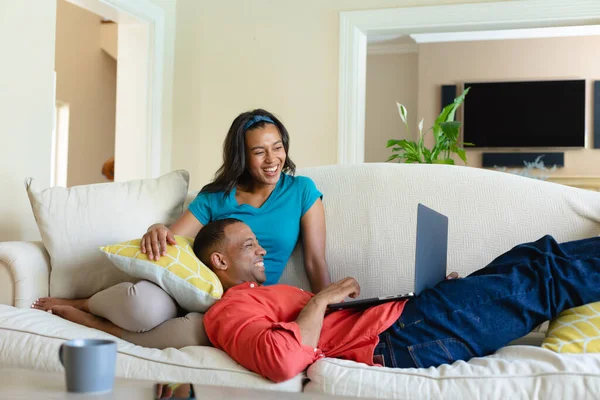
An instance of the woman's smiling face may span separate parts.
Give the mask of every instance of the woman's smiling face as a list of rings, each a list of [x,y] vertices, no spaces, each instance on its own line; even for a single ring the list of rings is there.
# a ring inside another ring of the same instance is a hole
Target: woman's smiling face
[[[247,168],[255,184],[264,185],[275,185],[279,179],[286,160],[286,153],[281,136],[277,128],[274,124],[267,123],[263,126],[249,129],[245,134]]]

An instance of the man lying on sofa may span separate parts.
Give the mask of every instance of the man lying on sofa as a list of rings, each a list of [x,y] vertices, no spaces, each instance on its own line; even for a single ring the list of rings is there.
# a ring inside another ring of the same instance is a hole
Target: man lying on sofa
[[[600,300],[600,237],[559,244],[549,235],[534,242],[519,245],[494,260],[487,266],[462,279],[449,279],[409,300],[386,303],[363,310],[344,310],[327,313],[327,306],[360,295],[360,286],[354,278],[347,278],[334,283],[316,295],[285,285],[260,286],[265,279],[264,268],[259,265],[265,253],[250,228],[239,220],[227,219],[209,223],[199,232],[193,248],[198,257],[215,272],[223,284],[226,293],[204,316],[204,326],[211,343],[226,352],[241,365],[275,382],[290,379],[322,357],[342,358],[367,364],[401,368],[424,368],[487,355],[528,333],[536,326],[554,317],[563,310]],[[77,322],[115,334],[108,325],[77,317]]]
[[[207,312],[204,321],[206,332],[211,342],[245,367],[277,382],[292,378],[321,357],[343,358],[375,366],[374,358],[381,360],[378,364],[400,368],[428,367],[490,354],[514,340],[528,333],[535,327],[566,309],[600,300],[600,237],[559,244],[548,235],[535,242],[519,245],[496,259],[486,267],[462,279],[447,280],[409,300],[382,304],[362,311],[346,310],[327,313],[327,305],[360,295],[360,287],[354,278],[346,278],[333,284],[316,295],[285,285],[259,286],[265,279],[263,268],[255,266],[265,253],[248,226],[234,219],[209,223],[198,234],[194,250],[201,260],[218,275],[226,291],[222,299]],[[252,243],[251,247],[239,246],[243,242]]]

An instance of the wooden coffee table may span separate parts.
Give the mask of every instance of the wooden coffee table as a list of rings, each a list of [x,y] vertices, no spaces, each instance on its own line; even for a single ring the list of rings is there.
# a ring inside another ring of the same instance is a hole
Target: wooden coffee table
[[[9,368],[0,367],[0,396],[1,400],[10,399],[45,399],[49,400],[60,399],[113,399],[142,400],[154,400],[153,389],[155,382],[151,381],[117,378],[112,393],[89,395],[82,394],[67,393],[64,374],[32,370]],[[334,397],[325,395],[281,392],[255,389],[200,385],[195,384],[194,387],[197,399],[216,399],[223,400],[230,399],[253,400],[278,400],[282,398],[296,400],[319,399],[344,399],[344,397]]]

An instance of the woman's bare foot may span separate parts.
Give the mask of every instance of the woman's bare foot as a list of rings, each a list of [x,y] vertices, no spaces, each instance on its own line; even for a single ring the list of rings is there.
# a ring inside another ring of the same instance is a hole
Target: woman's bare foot
[[[72,322],[92,328],[100,330],[120,338],[122,335],[122,329],[111,322],[105,319],[96,316],[90,313],[82,311],[72,306],[66,305],[56,305],[50,308],[49,312]]]
[[[31,308],[46,311],[50,309],[55,306],[70,306],[82,311],[89,312],[88,304],[88,299],[66,299],[50,297],[44,297],[36,300],[31,306]]]

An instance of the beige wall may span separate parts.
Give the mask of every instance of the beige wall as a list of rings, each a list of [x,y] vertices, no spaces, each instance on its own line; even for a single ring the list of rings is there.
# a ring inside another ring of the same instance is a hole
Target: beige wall
[[[221,163],[222,142],[233,119],[242,112],[259,106],[273,112],[281,118],[291,134],[291,157],[299,167],[337,163],[337,144],[339,45],[339,11],[465,3],[470,2],[459,0],[304,0],[254,0],[250,1],[230,0],[210,1],[178,0],[173,113],[174,129],[172,159],[172,168],[184,168],[191,172],[191,187],[197,188],[209,180]]]
[[[600,46],[600,36],[584,37],[483,41],[448,43],[421,44],[419,48],[419,111],[426,119],[426,126],[430,126],[439,111],[441,85],[471,81],[558,79],[579,79],[584,78],[588,80],[586,122],[586,141],[589,147],[593,145],[593,129],[592,110],[593,102],[592,81],[600,79],[600,59],[598,50]],[[587,149],[565,150],[565,167],[557,169],[552,176],[600,176],[600,150]],[[480,167],[482,150],[468,150],[467,157],[469,166]],[[536,148],[527,150],[517,149],[496,149],[484,150],[489,152],[516,151],[563,151],[555,149]]]
[[[417,100],[418,56],[415,52],[410,54],[375,54],[367,56],[366,99],[365,137],[365,162],[385,162],[392,153],[390,148],[386,148],[387,140],[392,139],[405,139],[409,138],[406,128],[399,115],[396,102],[403,104],[407,108],[408,116],[409,135],[414,136],[418,131]]]
[[[34,240],[40,238],[23,184],[26,177],[34,177],[41,187],[48,186],[50,181],[50,153],[53,123],[54,97],[53,93],[55,22],[56,1],[52,0],[39,1],[35,0],[0,0],[0,47],[2,62],[0,62],[0,142],[3,150],[0,159],[0,241],[15,240]]]
[[[113,59],[118,60],[118,24],[114,23],[101,23],[100,41],[100,45],[101,49],[109,54]]]
[[[259,106],[270,109],[282,117],[292,134],[292,156],[300,166],[336,163],[337,149],[337,112],[339,11],[351,10],[487,2],[471,0],[308,0],[301,2],[290,0],[214,1],[176,0],[177,27],[167,26],[166,30],[176,30],[176,54],[167,54],[166,71],[175,68],[173,105],[171,109],[171,82],[165,82],[164,92],[166,104],[163,110],[163,160],[172,159],[163,169],[186,168],[192,173],[191,185],[196,188],[210,178],[220,163],[222,140],[233,118],[242,111]],[[0,45],[3,61],[0,65],[0,139],[8,150],[0,160],[0,186],[4,192],[0,199],[0,240],[29,240],[39,236],[23,186],[24,177],[35,176],[42,187],[49,185],[50,147],[52,134],[54,101],[53,86],[56,10],[56,0],[0,0]],[[171,13],[175,0],[150,0]]]
[[[67,181],[68,186],[102,182],[108,181],[101,173],[101,168],[104,162],[114,155],[115,139],[116,61],[101,49],[101,17],[63,0],[57,1],[56,47],[57,99],[69,104],[70,108],[69,141]]]

